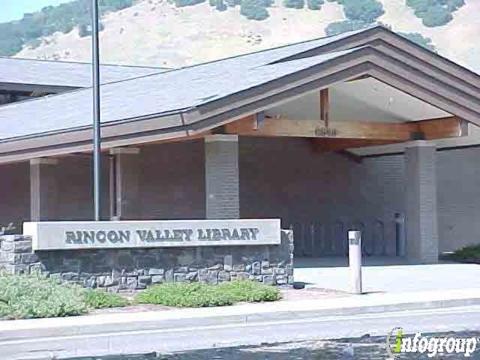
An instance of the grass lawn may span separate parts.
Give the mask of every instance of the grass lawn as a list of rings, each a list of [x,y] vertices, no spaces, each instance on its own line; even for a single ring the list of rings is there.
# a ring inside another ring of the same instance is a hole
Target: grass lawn
[[[265,285],[251,281],[239,281],[227,282],[216,285],[210,285],[198,283],[170,283],[153,286],[137,294],[133,302],[118,294],[97,290],[85,289],[77,285],[61,283],[54,279],[37,276],[15,275],[0,275],[0,319],[20,319],[73,316],[85,314],[94,309],[121,307],[137,304],[155,304],[176,307],[201,307],[230,305],[240,302],[252,302],[273,301],[281,299],[280,291],[276,287]]]

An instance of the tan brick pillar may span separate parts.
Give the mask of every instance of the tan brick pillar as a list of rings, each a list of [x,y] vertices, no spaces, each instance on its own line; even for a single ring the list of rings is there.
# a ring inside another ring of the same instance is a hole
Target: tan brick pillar
[[[125,219],[136,219],[140,218],[139,188],[140,176],[140,165],[139,160],[140,148],[127,147],[123,148],[116,148],[109,150],[112,157],[110,172],[111,202],[111,217],[118,220]]]
[[[212,135],[205,138],[205,165],[206,187],[206,219],[236,219],[240,217],[239,172],[239,156],[238,135]]]
[[[424,263],[434,263],[438,262],[439,249],[439,242],[437,212],[437,194],[436,171],[436,150],[435,146],[424,141],[416,141],[407,145],[405,152],[406,196],[406,247],[407,257],[415,262]]]
[[[38,158],[30,160],[30,215],[31,221],[37,221],[58,220],[57,207],[58,199],[57,176],[57,170],[58,160],[51,158]]]

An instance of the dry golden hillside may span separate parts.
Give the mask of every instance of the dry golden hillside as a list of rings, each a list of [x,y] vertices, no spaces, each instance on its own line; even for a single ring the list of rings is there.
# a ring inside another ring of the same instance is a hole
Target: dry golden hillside
[[[295,42],[324,36],[326,26],[332,22],[344,19],[343,8],[336,3],[326,2],[319,11],[304,9],[288,9],[277,3],[269,9],[270,17],[262,21],[248,20],[240,14],[239,6],[221,12],[217,11],[206,3],[182,8],[177,8],[164,0],[141,0],[132,7],[107,15],[103,21],[105,28],[101,34],[102,54],[102,62],[113,63],[179,67]],[[418,32],[427,37],[431,38],[439,53],[480,73],[480,46],[477,39],[480,32],[480,0],[466,0],[466,4],[453,14],[454,19],[446,25],[432,28],[426,27],[405,4],[405,0],[381,0],[386,13],[377,20],[392,27],[394,31],[411,32]],[[58,33],[43,39],[37,48],[24,48],[16,57],[89,61],[90,57],[90,37],[80,38],[76,29],[67,34]]]

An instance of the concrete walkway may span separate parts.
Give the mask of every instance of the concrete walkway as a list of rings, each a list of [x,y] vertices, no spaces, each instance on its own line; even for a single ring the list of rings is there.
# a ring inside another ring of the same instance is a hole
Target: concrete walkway
[[[400,258],[373,258],[364,258],[365,265],[362,270],[364,292],[380,292],[397,293],[423,291],[464,289],[480,289],[480,265],[474,264],[442,263],[431,265],[413,265]],[[349,275],[348,260],[344,258],[301,258],[295,260],[295,280],[303,282],[310,286],[341,291],[349,291]]]

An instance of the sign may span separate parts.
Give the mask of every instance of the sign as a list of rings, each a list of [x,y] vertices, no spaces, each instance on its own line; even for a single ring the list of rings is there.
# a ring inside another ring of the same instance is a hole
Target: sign
[[[280,219],[242,219],[240,220],[184,220],[162,221],[111,221],[89,222],[80,221],[76,222],[24,222],[24,235],[32,236],[33,250],[58,250],[81,249],[116,248],[186,247],[207,246],[256,245],[271,245],[280,244],[281,238]]]
[[[337,129],[333,128],[325,127],[319,127],[315,128],[315,136],[320,137],[335,137],[339,134],[337,134]]]

